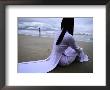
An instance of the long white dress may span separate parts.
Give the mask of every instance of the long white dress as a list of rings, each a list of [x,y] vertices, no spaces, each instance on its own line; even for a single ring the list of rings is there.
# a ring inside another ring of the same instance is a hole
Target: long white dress
[[[83,49],[78,47],[75,43],[75,41],[72,35],[67,32],[66,32],[64,37],[61,43],[62,44],[56,45],[56,42],[61,32],[61,30],[57,32],[55,36],[56,36],[54,40],[54,41],[51,53],[47,59],[41,60],[32,61],[26,62],[18,63],[17,72],[20,73],[46,73],[54,69],[58,64],[62,65],[62,66],[71,64],[75,59],[78,54],[80,58],[80,62],[87,61],[89,60],[87,55],[83,52]],[[80,54],[79,54],[74,50],[77,48],[81,49],[80,50]]]

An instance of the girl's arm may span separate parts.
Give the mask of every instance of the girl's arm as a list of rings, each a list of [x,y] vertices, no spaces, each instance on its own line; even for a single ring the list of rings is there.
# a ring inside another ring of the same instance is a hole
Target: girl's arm
[[[70,37],[68,41],[69,46],[73,49],[79,54],[80,54],[80,47],[76,45],[76,43],[73,37]]]

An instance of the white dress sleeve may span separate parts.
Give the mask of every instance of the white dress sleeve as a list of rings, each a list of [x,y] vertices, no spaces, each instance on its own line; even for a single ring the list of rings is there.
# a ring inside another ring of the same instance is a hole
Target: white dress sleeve
[[[58,49],[56,45],[56,41],[58,37],[58,35],[57,37],[58,33],[55,37],[53,44],[52,50],[51,53],[48,58],[41,60],[31,61],[31,60],[27,62],[18,63],[17,68],[17,72],[20,73],[46,73],[52,70],[56,67],[59,62],[61,55],[61,54],[55,51],[59,51],[56,49]],[[60,32],[59,33],[60,35]]]

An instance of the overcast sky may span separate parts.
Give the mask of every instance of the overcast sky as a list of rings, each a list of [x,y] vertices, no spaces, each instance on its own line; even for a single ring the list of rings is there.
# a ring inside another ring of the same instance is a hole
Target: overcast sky
[[[87,32],[92,33],[93,31],[93,18],[91,17],[85,17],[87,18],[82,17],[78,18],[79,17],[75,17],[74,21],[75,19],[74,24],[74,28],[75,30],[73,31],[78,32]],[[61,25],[62,18],[35,18],[25,17],[22,17],[18,18],[18,23],[21,22],[39,22],[43,23],[50,24],[52,27],[57,28],[59,29]]]

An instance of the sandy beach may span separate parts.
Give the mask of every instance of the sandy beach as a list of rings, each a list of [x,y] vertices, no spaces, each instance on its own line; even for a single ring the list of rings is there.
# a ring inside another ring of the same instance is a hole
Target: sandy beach
[[[42,60],[46,58],[50,55],[53,42],[53,38],[49,37],[44,37],[30,36],[22,35],[18,35],[18,62],[26,62],[32,60],[30,61],[34,60],[32,61],[38,60]],[[87,62],[85,62],[81,63],[77,61],[74,62],[68,66],[63,67],[59,66],[58,66],[53,70],[50,72],[48,73],[92,73],[93,71],[93,44],[94,43],[90,42],[77,41],[76,43],[81,47],[82,47],[89,57],[91,59]]]

